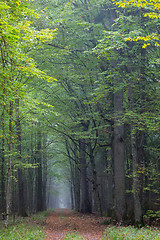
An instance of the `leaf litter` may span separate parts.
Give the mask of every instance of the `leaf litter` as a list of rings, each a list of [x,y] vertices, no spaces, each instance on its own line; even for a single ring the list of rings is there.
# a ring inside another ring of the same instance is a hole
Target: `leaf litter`
[[[106,226],[102,224],[104,220],[104,218],[103,217],[99,217],[93,214],[83,214],[72,211],[68,209],[58,209],[49,214],[46,220],[46,240],[63,240],[67,234],[72,233],[74,233],[80,235],[86,240],[100,240],[102,237],[106,228]],[[70,238],[73,239],[75,238]]]

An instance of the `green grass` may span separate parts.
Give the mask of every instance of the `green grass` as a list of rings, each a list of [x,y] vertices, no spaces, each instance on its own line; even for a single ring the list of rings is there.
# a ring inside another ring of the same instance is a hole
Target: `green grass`
[[[148,227],[142,228],[140,229],[129,226],[130,227],[117,227],[113,226],[115,227],[109,227],[107,228],[103,238],[103,240],[108,240],[106,239],[113,240],[159,240],[160,238],[160,231],[157,229],[150,228]]]
[[[62,239],[65,240],[73,240],[71,239],[78,240],[84,240],[84,238],[77,233],[69,233]]]
[[[14,223],[11,219],[9,222],[8,226],[6,227],[4,226],[4,222],[1,221],[0,224],[0,240],[43,240],[45,239],[44,225],[46,216],[47,214],[46,212],[42,212],[31,216],[29,217],[23,218],[17,217]]]

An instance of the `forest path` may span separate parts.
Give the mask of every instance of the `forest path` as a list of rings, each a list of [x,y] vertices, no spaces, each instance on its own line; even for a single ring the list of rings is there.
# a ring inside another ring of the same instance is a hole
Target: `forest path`
[[[90,240],[99,240],[101,239],[106,228],[107,227],[101,223],[105,220],[102,218],[96,216],[92,214],[83,214],[71,211],[72,210],[66,209],[58,209],[54,212],[51,212],[47,218],[46,221],[46,240],[59,240],[63,239],[66,234],[69,233],[73,232],[79,234],[85,238],[83,239]]]

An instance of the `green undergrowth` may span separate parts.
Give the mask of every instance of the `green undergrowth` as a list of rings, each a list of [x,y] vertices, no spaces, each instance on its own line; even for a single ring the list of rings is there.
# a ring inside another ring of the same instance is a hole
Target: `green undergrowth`
[[[81,235],[80,237],[79,233],[69,233],[62,239],[65,240],[73,240],[71,239],[78,240],[85,240]]]
[[[102,239],[103,240],[159,240],[160,238],[160,230],[159,230],[156,228],[147,227],[138,229],[139,228],[131,227],[132,226],[126,227],[118,227],[112,226],[114,227],[108,227]],[[78,233],[69,233],[62,239],[65,240],[73,240],[71,239],[78,240],[84,240],[84,238]]]
[[[45,220],[47,216],[47,212],[41,212],[28,217],[23,218],[21,217],[16,217],[15,221],[11,220],[10,219],[7,227],[5,227],[4,221],[1,221],[0,224],[0,240],[44,240],[45,238],[45,232],[44,230]]]
[[[160,238],[160,230],[159,230],[156,228],[144,227],[146,228],[140,228],[140,229],[129,226],[130,227],[117,227],[113,226],[115,227],[109,227],[107,228],[103,238],[102,240],[108,240],[106,239],[113,240],[159,240]]]

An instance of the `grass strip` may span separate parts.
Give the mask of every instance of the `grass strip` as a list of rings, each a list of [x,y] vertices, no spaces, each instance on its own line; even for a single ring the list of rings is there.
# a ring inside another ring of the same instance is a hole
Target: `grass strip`
[[[72,240],[70,239],[79,240],[84,240],[84,238],[78,233],[69,233],[62,239],[65,240]]]
[[[101,239],[104,240],[108,240],[106,239],[115,240],[159,240],[160,238],[160,230],[156,228],[147,227],[141,228],[139,229],[131,226],[127,227],[118,227],[112,226],[114,227],[109,227],[107,228],[103,238]]]

